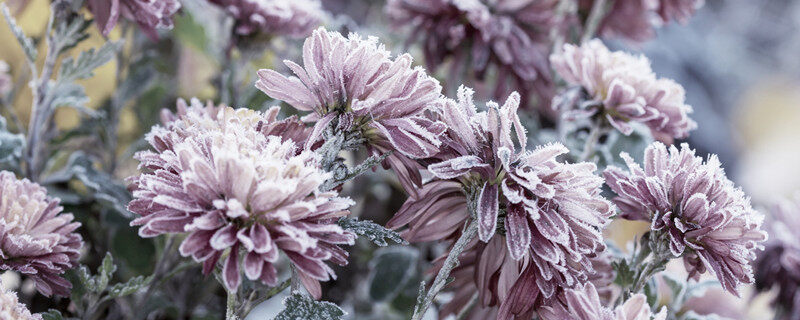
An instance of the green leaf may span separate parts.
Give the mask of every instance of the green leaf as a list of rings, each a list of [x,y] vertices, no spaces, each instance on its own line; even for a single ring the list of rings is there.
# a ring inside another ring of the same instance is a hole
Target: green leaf
[[[137,276],[124,283],[119,283],[112,286],[109,290],[109,297],[116,298],[126,296],[137,292],[148,285],[152,281],[153,277],[151,276],[146,277],[142,276]]]
[[[324,301],[316,301],[302,294],[296,293],[288,297],[284,301],[285,308],[276,316],[275,320],[295,320],[299,319],[308,320],[338,320],[342,319],[346,312],[336,305],[332,303]]]
[[[655,278],[650,278],[646,283],[643,291],[647,299],[647,303],[651,306],[655,306],[658,301],[658,289],[657,284],[655,280]]]
[[[50,309],[49,311],[41,313],[40,314],[43,320],[64,320],[63,316],[60,312],[60,311],[54,309]]]
[[[57,83],[51,91],[51,97],[50,104],[56,107],[70,107],[92,118],[99,118],[103,114],[86,106],[90,99],[87,96],[83,87],[73,82],[68,82],[66,83]]]
[[[370,274],[368,280],[370,298],[374,301],[388,301],[394,299],[407,283],[413,278],[416,273],[416,266],[419,255],[417,251],[407,247],[389,247],[378,250],[373,258],[370,262]]]
[[[25,137],[21,134],[13,134],[7,130],[6,119],[0,116],[0,168],[6,167],[15,168],[19,168],[19,160],[22,156],[22,152],[25,146]]]
[[[95,168],[91,159],[80,150],[71,154],[66,165],[61,171],[52,174],[45,180],[45,184],[66,182],[74,178],[82,182],[88,189],[92,191],[91,194],[97,202],[113,209],[125,217],[132,217],[131,213],[127,211],[125,206],[131,201],[131,196],[125,186],[121,185],[112,177],[106,173]]]
[[[122,42],[112,42],[108,41],[98,49],[92,48],[87,51],[81,52],[75,61],[71,56],[63,60],[60,70],[58,81],[63,83],[70,82],[80,79],[85,79],[93,76],[93,70],[105,64],[114,58],[116,53],[121,47]]]
[[[55,28],[54,37],[59,53],[70,49],[74,47],[79,43],[89,37],[89,35],[86,31],[91,24],[91,20],[86,20],[77,15],[69,16],[70,19],[59,20]]]
[[[26,36],[22,30],[17,24],[5,3],[0,4],[0,8],[2,8],[2,12],[11,30],[18,42],[22,48],[25,55],[29,63],[35,63],[38,53],[36,48],[33,42],[30,38]]]
[[[113,277],[113,275],[116,271],[117,267],[114,265],[112,253],[107,252],[101,264],[98,268],[97,272],[97,276],[95,278],[96,288],[97,288],[96,292],[102,292],[107,288],[109,280]]]
[[[379,246],[388,246],[387,239],[392,240],[397,243],[405,245],[409,244],[396,232],[388,229],[380,225],[368,220],[358,220],[358,218],[354,218],[342,217],[338,222],[339,226],[347,230],[351,231],[361,236],[367,237],[372,242]]]

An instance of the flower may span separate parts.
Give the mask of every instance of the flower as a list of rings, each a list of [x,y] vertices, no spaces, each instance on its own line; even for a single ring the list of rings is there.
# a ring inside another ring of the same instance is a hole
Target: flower
[[[660,0],[657,11],[662,21],[665,23],[672,21],[676,21],[683,24],[687,23],[690,17],[694,14],[696,10],[704,5],[705,0]]]
[[[593,102],[587,110],[566,110],[567,116],[600,116],[626,136],[634,130],[629,123],[634,122],[642,123],[648,127],[656,139],[670,144],[674,138],[684,138],[698,125],[687,116],[693,109],[684,102],[685,91],[680,85],[669,79],[657,78],[650,68],[648,59],[642,55],[637,57],[621,51],[610,52],[599,40],[592,40],[580,46],[565,44],[562,54],[553,54],[550,59],[554,68],[568,83],[582,88]]]
[[[163,126],[155,126],[146,138],[155,151],[140,151],[135,156],[144,172],[129,179],[134,198],[127,207],[139,216],[130,224],[140,227],[139,236],[151,237],[167,233],[188,233],[180,248],[180,253],[203,263],[203,273],[210,274],[219,260],[223,259],[222,277],[227,290],[236,291],[241,281],[241,269],[247,278],[272,286],[277,285],[277,272],[274,264],[279,260],[279,249],[291,261],[308,291],[318,298],[321,294],[318,282],[336,278],[327,261],[342,265],[347,263],[347,252],[337,245],[354,243],[355,235],[335,224],[338,218],[349,214],[348,208],[354,203],[348,198],[338,197],[337,192],[319,192],[319,186],[331,176],[319,168],[317,155],[309,150],[303,150],[290,138],[277,135],[288,127],[287,120],[276,121],[277,107],[263,113],[247,109],[235,109],[223,106],[204,106],[194,99],[190,108],[179,102],[178,115],[165,114],[165,120],[175,119]]]
[[[547,306],[542,307],[539,311],[539,315],[542,320],[562,320],[566,319],[583,320],[665,320],[668,312],[664,306],[658,314],[653,315],[647,302],[645,295],[641,294],[635,294],[621,305],[613,309],[613,310],[601,304],[597,291],[591,282],[573,289],[569,289]]]
[[[541,102],[548,103],[553,88],[547,58],[550,47],[549,32],[563,24],[556,14],[557,0],[486,1],[478,0],[389,0],[385,8],[386,14],[397,28],[410,26],[414,29],[409,43],[421,38],[422,47],[428,69],[434,70],[448,58],[452,57],[451,78],[456,77],[467,65],[479,79],[483,79],[491,65],[497,66],[497,83],[493,96],[497,98],[506,96],[515,90],[523,92],[523,98],[527,98],[527,93],[532,86],[536,92],[544,96]]]
[[[61,213],[63,208],[59,205],[59,199],[49,197],[45,188],[26,179],[19,180],[12,172],[0,171],[0,270],[13,270],[27,275],[34,280],[38,291],[47,296],[54,294],[68,296],[71,283],[58,275],[75,266],[80,255],[79,251],[82,244],[82,237],[75,231],[81,224],[73,221],[73,214]]]
[[[437,156],[423,160],[434,179],[423,186],[419,198],[410,198],[387,224],[389,228],[408,227],[403,236],[410,241],[440,240],[453,237],[471,214],[465,208],[474,203],[479,239],[488,245],[501,246],[504,241],[506,250],[491,249],[480,260],[490,263],[475,276],[482,277],[493,273],[504,259],[520,263],[507,263],[513,275],[503,280],[506,285],[514,285],[510,293],[499,301],[501,317],[510,313],[520,315],[530,311],[537,300],[551,297],[560,286],[569,287],[585,281],[594,273],[590,259],[605,248],[601,233],[613,212],[613,205],[600,195],[603,179],[594,175],[595,165],[591,163],[568,164],[556,161],[556,157],[569,151],[559,144],[541,146],[532,151],[525,150],[527,137],[516,113],[519,106],[519,94],[512,93],[502,107],[493,102],[487,103],[488,111],[477,112],[470,89],[461,87],[458,95],[459,101],[441,100],[442,120],[449,126]],[[522,151],[517,152],[512,137],[512,127]],[[486,286],[495,286],[498,278],[487,278]],[[478,290],[485,300],[490,290]],[[499,302],[483,300],[486,306]],[[501,236],[495,236],[499,229]]]
[[[793,200],[784,200],[777,203],[770,210],[769,228],[771,237],[767,243],[765,251],[759,255],[756,261],[755,284],[758,291],[770,291],[777,286],[777,295],[773,303],[787,315],[800,315],[800,237],[796,233],[800,228],[800,193],[797,193]]]
[[[224,8],[236,21],[235,30],[238,35],[248,35],[259,32],[268,34],[285,35],[293,37],[304,37],[311,33],[314,28],[320,25],[325,15],[319,0],[295,0],[291,1],[273,0],[210,0],[210,2]]]
[[[308,139],[309,144],[319,140],[324,129],[335,120],[339,127],[344,127],[366,139],[368,147],[375,153],[384,153],[391,150],[399,151],[387,158],[388,163],[399,172],[408,172],[399,176],[404,185],[420,185],[419,178],[413,175],[413,164],[408,158],[430,157],[436,153],[440,144],[438,137],[446,129],[443,123],[430,120],[425,112],[435,108],[435,104],[441,97],[441,86],[420,67],[411,68],[412,57],[405,53],[392,60],[388,51],[373,38],[363,39],[356,34],[351,34],[346,38],[338,33],[319,28],[303,44],[303,67],[291,61],[283,61],[297,77],[288,77],[269,69],[259,70],[256,86],[272,98],[284,101],[300,111],[314,111],[304,120],[317,121],[314,132]]]
[[[619,38],[635,43],[643,42],[655,37],[655,28],[673,21],[685,24],[698,8],[704,4],[704,0],[616,0],[601,21],[598,30],[599,36],[610,38]],[[590,10],[597,0],[580,0],[580,6],[581,10]]]
[[[32,314],[26,306],[18,301],[17,295],[12,291],[8,291],[0,287],[0,319],[29,320],[43,320],[40,314]]]
[[[103,35],[107,36],[116,25],[120,15],[131,21],[136,22],[143,31],[152,39],[159,38],[155,28],[172,28],[173,24],[172,17],[181,8],[181,4],[176,0],[88,0],[87,4],[92,13],[97,24]]]
[[[766,240],[767,234],[761,230],[762,217],[751,207],[749,199],[726,176],[717,157],[713,154],[705,162],[686,144],[682,144],[680,150],[674,146],[667,147],[656,141],[645,149],[643,169],[626,153],[621,154],[628,167],[628,172],[612,165],[604,171],[607,184],[618,196],[612,200],[620,208],[623,219],[651,221],[651,238],[669,245],[668,253],[675,257],[683,257],[689,276],[696,279],[708,269],[717,277],[725,290],[738,295],[736,286],[741,283],[753,283],[753,276],[750,261],[756,258],[755,250],[763,247],[760,243]]]
[[[0,97],[1,97],[8,93],[12,89],[13,83],[12,77],[9,73],[9,68],[8,64],[4,61],[0,60]]]

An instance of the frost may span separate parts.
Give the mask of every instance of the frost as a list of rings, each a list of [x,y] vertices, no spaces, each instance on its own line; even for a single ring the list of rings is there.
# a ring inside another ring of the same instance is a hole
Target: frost
[[[383,247],[388,245],[386,239],[392,240],[396,243],[406,245],[408,244],[397,232],[387,229],[380,225],[368,220],[358,220],[358,218],[352,218],[342,217],[338,223],[340,227],[353,232],[361,236],[367,237],[371,241],[377,245]]]
[[[337,320],[342,319],[346,312],[336,305],[332,303],[324,301],[315,301],[303,294],[295,293],[284,300],[285,309],[276,316],[275,320]]]

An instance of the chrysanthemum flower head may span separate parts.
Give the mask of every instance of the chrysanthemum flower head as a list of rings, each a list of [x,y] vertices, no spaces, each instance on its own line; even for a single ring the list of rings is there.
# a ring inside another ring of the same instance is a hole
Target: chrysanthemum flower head
[[[65,296],[69,295],[70,283],[59,275],[74,267],[80,255],[79,251],[82,244],[82,237],[75,231],[81,224],[73,221],[73,214],[61,213],[63,208],[59,205],[59,199],[49,197],[45,188],[26,179],[19,180],[12,172],[0,171],[0,270],[13,270],[31,277],[34,281],[39,292],[47,296],[54,294]]]
[[[158,39],[157,28],[173,28],[173,23],[172,18],[182,6],[178,0],[88,0],[87,3],[94,16],[94,19],[103,35],[108,35],[116,25],[120,16],[138,24],[141,30],[145,32],[151,39]]]
[[[505,255],[510,260],[523,262],[515,265],[516,278],[511,283],[527,286],[517,288],[519,299],[504,299],[513,314],[523,314],[531,309],[538,297],[550,298],[560,286],[568,287],[587,280],[594,271],[589,258],[604,249],[601,231],[613,213],[612,205],[599,194],[603,179],[594,175],[595,165],[590,163],[569,164],[557,161],[556,157],[568,151],[560,144],[542,146],[531,151],[525,150],[526,135],[516,113],[519,103],[519,96],[513,93],[502,106],[495,103],[488,103],[488,111],[477,112],[469,89],[462,87],[459,91],[459,101],[446,100],[442,102],[442,119],[449,127],[440,152],[433,158],[423,160],[429,163],[428,170],[436,178],[423,187],[419,198],[410,198],[387,225],[393,229],[408,225],[405,235],[409,241],[422,241],[448,238],[456,233],[470,215],[464,210],[469,202],[475,203],[479,239],[490,244],[505,243],[506,250],[492,250],[487,253]],[[493,256],[485,261],[503,261],[503,256]],[[517,149],[514,142],[515,138],[521,148]],[[482,269],[481,274],[494,273]]]
[[[785,199],[774,204],[769,212],[768,225],[770,232],[770,238],[766,245],[765,251],[761,253],[756,261],[755,281],[756,287],[759,291],[769,291],[777,287],[777,295],[772,303],[787,315],[800,315],[800,275],[800,237],[797,233],[800,228],[800,193],[796,193],[794,199]]]
[[[325,15],[319,0],[294,0],[290,1],[280,0],[211,0],[210,2],[224,8],[235,20],[235,32],[241,35],[249,35],[255,33],[262,33],[272,35],[282,35],[294,37],[302,37],[306,36],[321,23]]]
[[[580,46],[565,44],[562,53],[552,55],[550,59],[554,68],[569,84],[581,87],[596,104],[588,110],[566,110],[574,115],[579,113],[585,116],[600,116],[625,135],[632,133],[631,121],[641,123],[648,127],[656,139],[670,144],[676,138],[686,138],[691,130],[695,129],[698,125],[687,115],[692,112],[691,106],[685,104],[685,93],[683,87],[671,80],[657,77],[652,71],[646,56],[635,56],[619,51],[612,52],[602,44],[601,40],[592,40]]]
[[[19,320],[43,320],[40,314],[32,314],[28,308],[24,304],[20,303],[16,294],[12,291],[8,291],[2,288],[0,283],[0,319]]]
[[[567,289],[557,299],[553,299],[550,304],[539,309],[538,313],[542,320],[563,320],[567,319],[578,320],[665,320],[667,315],[667,309],[663,307],[658,314],[653,314],[644,294],[635,294],[621,305],[613,309],[605,306],[601,303],[600,299],[595,287],[591,282],[572,289]]]
[[[607,13],[600,22],[597,34],[605,38],[616,38],[635,43],[641,43],[654,37],[656,28],[674,21],[685,24],[698,8],[704,4],[704,0],[618,0],[613,2]],[[579,5],[582,10],[591,10],[597,0],[581,0]]]
[[[628,171],[612,166],[605,170],[606,183],[618,196],[613,200],[620,209],[624,218],[651,222],[654,241],[666,241],[672,256],[683,258],[690,277],[696,278],[708,269],[718,278],[723,288],[731,293],[738,294],[737,285],[741,283],[753,283],[753,273],[750,263],[756,256],[755,250],[764,247],[760,244],[768,237],[761,229],[763,217],[753,209],[748,198],[726,176],[717,157],[713,155],[704,162],[686,143],[679,148],[655,142],[644,151],[644,166],[639,166],[626,152],[621,155],[628,167]]]
[[[318,187],[331,176],[319,168],[317,155],[310,150],[301,150],[292,139],[273,134],[272,129],[287,125],[275,120],[276,109],[263,113],[247,109],[205,106],[194,100],[192,107],[179,108],[178,115],[164,117],[175,119],[162,127],[155,127],[147,138],[156,151],[141,151],[135,156],[144,172],[130,179],[134,199],[127,208],[140,216],[130,224],[142,226],[139,232],[145,238],[167,233],[188,233],[180,248],[181,253],[203,263],[205,274],[211,272],[218,261],[224,258],[222,276],[228,290],[236,290],[240,284],[242,271],[248,279],[271,285],[277,284],[277,271],[275,266],[282,251],[295,267],[309,292],[318,298],[320,294],[319,282],[335,278],[334,272],[325,262],[346,264],[347,253],[337,245],[354,243],[355,235],[336,225],[338,218],[348,214],[353,201],[338,196],[335,191],[321,192]]]

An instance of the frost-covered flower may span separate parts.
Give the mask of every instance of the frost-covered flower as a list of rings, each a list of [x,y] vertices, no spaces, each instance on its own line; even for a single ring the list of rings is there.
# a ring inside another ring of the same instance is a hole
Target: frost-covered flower
[[[653,314],[644,294],[635,294],[621,305],[613,309],[603,305],[600,300],[594,285],[591,282],[573,289],[564,290],[564,293],[547,305],[538,310],[539,315],[542,320],[649,320],[665,320],[668,312],[664,306],[658,314]]]
[[[698,9],[704,5],[705,0],[660,0],[657,11],[663,23],[667,23],[671,21],[676,21],[683,24],[687,23],[689,19],[695,12]]]
[[[172,28],[173,24],[172,18],[182,6],[178,0],[88,0],[87,3],[101,32],[105,35],[108,35],[118,22],[120,15],[133,22],[136,22],[143,31],[152,39],[158,39],[157,28]]]
[[[550,48],[549,33],[554,28],[558,28],[561,23],[555,13],[559,0],[498,0],[494,1],[478,0],[389,0],[385,8],[386,13],[397,28],[411,26],[413,30],[409,42],[420,40],[428,69],[434,70],[448,58],[452,57],[451,78],[455,77],[466,67],[471,69],[477,77],[482,79],[491,65],[497,66],[497,84],[493,96],[497,98],[506,96],[515,90],[525,93],[532,88],[541,95],[548,96],[543,101],[548,104],[553,91],[547,57]]]
[[[0,60],[0,97],[1,97],[8,93],[11,89],[13,85],[13,81],[9,72],[9,68],[8,64],[4,61]]]
[[[346,265],[347,252],[337,245],[353,243],[356,236],[335,224],[339,217],[349,214],[348,209],[353,203],[350,199],[339,197],[335,191],[321,192],[318,187],[331,175],[318,168],[318,156],[313,151],[300,149],[292,139],[278,135],[287,128],[287,120],[276,121],[277,107],[263,113],[251,110],[226,107],[202,106],[196,99],[189,108],[179,108],[179,114],[165,117],[175,119],[162,127],[157,125],[146,137],[155,150],[138,152],[135,156],[144,172],[130,179],[134,199],[128,206],[128,210],[141,215],[130,224],[142,226],[138,233],[145,238],[167,233],[188,233],[180,248],[180,253],[202,263],[205,275],[213,270],[218,260],[223,259],[222,277],[228,290],[236,290],[241,282],[241,269],[248,279],[271,285],[278,284],[276,265],[281,250],[297,269],[303,284],[317,298],[321,294],[318,282],[335,278],[334,272],[325,262]]]
[[[59,199],[49,197],[45,188],[26,179],[19,180],[12,172],[0,171],[0,270],[13,270],[26,275],[33,279],[39,292],[47,296],[54,294],[68,296],[71,283],[59,275],[74,267],[80,255],[79,251],[82,244],[82,237],[75,231],[81,224],[73,221],[73,214],[61,213],[63,208],[59,205]]]
[[[791,200],[784,200],[775,204],[770,211],[768,227],[770,231],[770,238],[766,245],[766,249],[758,257],[755,264],[755,281],[757,289],[761,291],[769,291],[776,287],[779,288],[773,304],[782,309],[782,314],[800,316],[800,236],[797,232],[800,228],[800,192]]]
[[[569,287],[585,281],[594,273],[590,258],[604,249],[601,231],[613,213],[612,205],[600,195],[603,179],[593,174],[596,168],[592,163],[569,164],[556,161],[556,157],[568,151],[563,145],[557,144],[542,146],[532,151],[525,150],[527,137],[517,115],[519,96],[515,93],[510,96],[502,107],[493,102],[488,103],[488,111],[477,112],[470,89],[463,87],[459,89],[459,101],[441,100],[442,119],[449,127],[443,140],[441,152],[423,162],[431,164],[426,168],[436,178],[422,187],[419,198],[410,198],[386,226],[392,228],[408,226],[403,235],[410,241],[438,240],[453,236],[470,216],[466,209],[468,201],[475,204],[479,239],[490,244],[505,243],[507,250],[489,250],[490,254],[504,255],[508,259],[522,263],[508,264],[516,276],[506,283],[521,285],[499,301],[501,310],[519,315],[530,311],[538,299],[551,297],[560,286]],[[504,256],[495,256],[485,260],[496,268]],[[512,130],[516,132],[516,139],[521,148],[516,150],[512,136]],[[492,274],[491,270],[480,270],[479,274]],[[478,290],[483,294],[490,294],[484,290]],[[498,301],[485,301],[495,305]]]
[[[294,37],[304,37],[311,33],[313,29],[320,25],[325,15],[319,0],[294,0],[290,1],[282,0],[210,0],[210,2],[224,8],[235,20],[235,30],[238,35],[249,35],[257,32],[273,35],[284,35]]]
[[[698,125],[687,115],[692,112],[691,106],[685,104],[685,91],[680,85],[669,79],[657,78],[651,69],[647,58],[643,56],[635,56],[619,51],[612,52],[602,44],[601,40],[593,40],[580,46],[566,44],[562,53],[552,55],[550,59],[554,68],[568,83],[582,88],[593,103],[588,103],[588,109],[576,110],[565,110],[567,116],[596,116],[601,117],[624,134],[628,135],[633,131],[630,122],[642,123],[649,127],[654,137],[663,142],[670,143],[676,138],[686,138],[691,130],[695,129]]]
[[[601,20],[598,30],[599,35],[606,38],[618,38],[637,43],[646,41],[654,37],[656,28],[673,21],[685,24],[698,8],[704,4],[704,0],[616,0],[612,5],[605,17]],[[597,0],[581,0],[580,7],[584,10],[590,10]]]
[[[323,131],[332,121],[337,120],[340,127],[345,127],[365,138],[368,147],[375,152],[382,153],[392,150],[397,151],[387,159],[393,168],[409,172],[408,174],[398,174],[405,185],[420,185],[419,180],[408,167],[414,165],[407,159],[429,157],[436,153],[440,144],[439,137],[446,127],[443,123],[430,120],[426,113],[433,108],[441,96],[441,86],[420,67],[411,68],[412,57],[405,53],[392,60],[389,52],[372,37],[364,39],[353,33],[347,38],[338,33],[319,28],[305,42],[303,48],[303,67],[289,60],[283,61],[297,77],[288,77],[269,69],[259,70],[256,86],[271,97],[284,101],[301,111],[314,111],[304,119],[316,122],[314,133],[307,141],[313,143],[319,140]]]
[[[669,251],[674,257],[683,257],[690,277],[697,278],[708,269],[718,278],[723,288],[731,293],[738,294],[737,285],[741,283],[753,283],[753,273],[750,263],[756,256],[755,250],[764,247],[760,244],[768,237],[761,229],[763,217],[752,208],[749,198],[727,178],[717,157],[713,154],[704,162],[686,143],[679,148],[656,142],[645,149],[643,169],[626,153],[621,154],[628,167],[628,171],[612,166],[605,170],[606,182],[618,196],[612,200],[620,209],[622,218],[651,222],[651,230],[654,241],[668,243]]]
[[[40,314],[31,314],[30,310],[23,304],[19,302],[16,293],[3,289],[0,284],[0,319],[17,320],[43,320]]]

